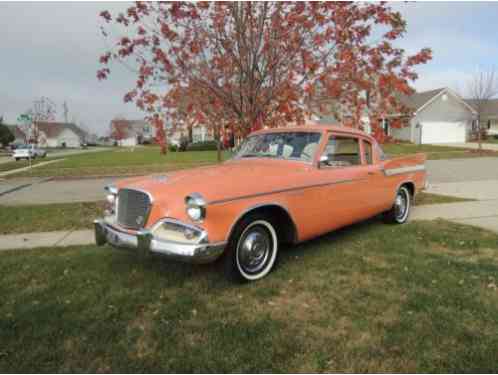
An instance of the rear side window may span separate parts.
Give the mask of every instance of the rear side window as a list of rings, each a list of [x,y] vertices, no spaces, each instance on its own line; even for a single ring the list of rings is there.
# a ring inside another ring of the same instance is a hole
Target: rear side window
[[[347,137],[331,136],[323,153],[329,157],[329,166],[342,167],[360,165],[361,161],[359,143],[359,139],[351,137]]]

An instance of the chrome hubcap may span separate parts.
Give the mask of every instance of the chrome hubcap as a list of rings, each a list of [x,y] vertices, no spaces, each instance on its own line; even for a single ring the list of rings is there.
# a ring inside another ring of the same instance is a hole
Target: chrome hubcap
[[[400,191],[396,197],[395,202],[395,211],[396,219],[401,220],[403,219],[406,213],[408,205],[407,195],[403,192],[405,191]]]
[[[263,227],[255,227],[248,232],[246,234],[239,246],[238,253],[240,266],[248,273],[257,273],[264,267],[270,253],[270,249],[272,248],[272,241],[268,232]]]

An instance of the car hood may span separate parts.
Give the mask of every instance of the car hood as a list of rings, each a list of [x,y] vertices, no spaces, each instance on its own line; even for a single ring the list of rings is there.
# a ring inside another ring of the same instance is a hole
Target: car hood
[[[255,194],[278,190],[284,187],[289,188],[302,185],[305,173],[312,168],[311,164],[300,162],[284,160],[260,159],[244,159],[228,161],[222,164],[172,172],[144,177],[126,179],[119,182],[116,187],[142,190],[151,194],[155,201],[169,201],[181,199],[181,202],[188,195],[195,192],[200,193],[208,203],[221,200],[227,200]]]

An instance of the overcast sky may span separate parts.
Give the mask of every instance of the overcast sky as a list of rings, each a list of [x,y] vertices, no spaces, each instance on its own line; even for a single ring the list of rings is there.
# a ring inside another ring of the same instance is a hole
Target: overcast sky
[[[99,56],[105,48],[104,40],[100,34],[98,13],[104,9],[125,9],[126,3],[0,3],[0,116],[3,115],[7,123],[15,123],[17,116],[30,107],[34,99],[43,95],[51,98],[56,103],[58,120],[63,120],[62,102],[67,101],[69,109],[69,119],[84,123],[88,128],[100,134],[106,133],[111,118],[118,115],[134,118],[144,117],[132,104],[125,104],[122,99],[124,92],[133,85],[134,79],[131,73],[118,65],[114,69],[109,80],[100,82],[96,79]],[[465,80],[478,66],[489,67],[494,63],[498,64],[498,48],[496,30],[498,15],[498,3],[403,3],[393,5],[402,12],[408,23],[407,35],[400,44],[410,53],[425,47],[433,48],[434,58],[430,63],[418,69],[421,78],[414,85],[419,91],[446,86],[463,90]]]

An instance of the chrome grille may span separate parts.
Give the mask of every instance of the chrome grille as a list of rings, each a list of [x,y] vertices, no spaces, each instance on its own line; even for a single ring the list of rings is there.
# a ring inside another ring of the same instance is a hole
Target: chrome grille
[[[145,226],[151,204],[151,202],[148,194],[141,191],[130,189],[120,189],[118,194],[117,213],[117,218],[118,224],[130,229],[140,229]]]

